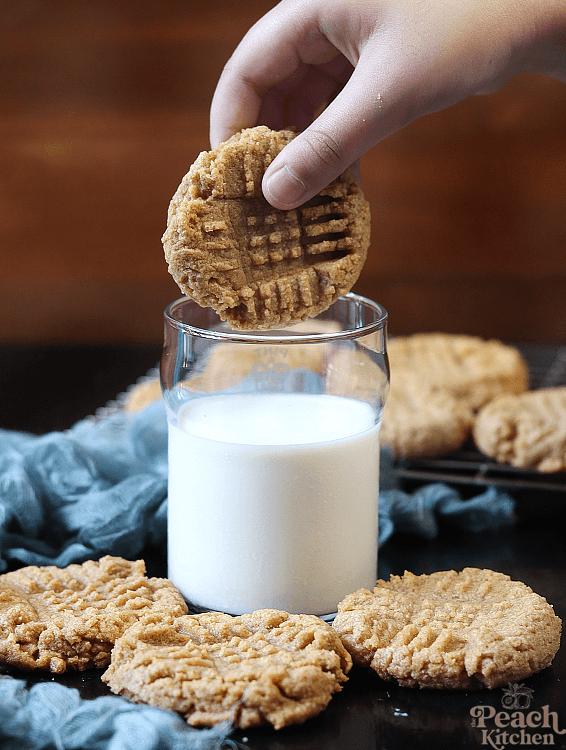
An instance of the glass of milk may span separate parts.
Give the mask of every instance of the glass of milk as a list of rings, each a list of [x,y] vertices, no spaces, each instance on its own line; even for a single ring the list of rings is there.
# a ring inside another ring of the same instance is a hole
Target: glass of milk
[[[221,321],[213,310],[202,308],[186,297],[173,303],[165,310],[165,337],[161,368],[161,380],[169,424],[168,574],[195,610],[217,610],[237,615],[265,607],[331,618],[343,597],[361,587],[373,588],[377,576],[379,432],[389,379],[386,345],[387,313],[378,303],[349,293],[316,318],[287,329],[271,331],[237,331]]]

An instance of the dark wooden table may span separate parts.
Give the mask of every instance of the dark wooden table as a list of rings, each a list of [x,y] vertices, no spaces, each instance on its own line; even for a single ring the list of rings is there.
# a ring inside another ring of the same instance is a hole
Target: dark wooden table
[[[507,736],[490,721],[485,728],[474,726],[471,711],[477,706],[491,706],[497,712],[508,710],[502,705],[503,690],[451,692],[408,689],[385,682],[369,671],[355,668],[342,692],[334,697],[325,713],[303,725],[278,731],[266,728],[235,733],[234,738],[248,748],[267,750],[390,750],[499,747],[533,744],[544,744],[566,749],[566,732],[560,735],[554,728],[526,729],[524,735],[507,727]],[[0,427],[41,432],[69,427],[77,420],[95,411],[156,364],[160,349],[149,346],[37,347],[0,346]],[[425,540],[409,535],[394,535],[379,552],[380,577],[403,573],[406,568],[417,574],[467,566],[486,567],[509,574],[514,579],[521,580],[546,597],[562,620],[566,617],[566,505],[534,492],[530,498],[523,496],[517,523],[496,532],[475,534],[443,526],[437,539]],[[520,710],[524,715],[545,710],[556,713],[558,730],[566,730],[566,649],[562,646],[550,668],[524,681],[533,691],[530,707]],[[56,678],[61,683],[78,688],[84,699],[109,694],[97,671],[65,674]],[[165,549],[148,551],[151,574],[165,575]],[[51,674],[10,673],[34,682],[54,679]]]

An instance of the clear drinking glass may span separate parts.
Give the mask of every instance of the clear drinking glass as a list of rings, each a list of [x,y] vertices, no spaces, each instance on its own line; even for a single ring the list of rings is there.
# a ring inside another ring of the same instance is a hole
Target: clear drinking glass
[[[316,318],[287,329],[262,332],[235,331],[214,313],[183,297],[165,310],[165,339],[161,367],[161,380],[169,424],[168,575],[194,608],[239,614],[265,608],[332,617],[341,598],[360,587],[374,587],[377,575],[379,434],[389,380],[386,341],[387,313],[378,303],[350,293]]]

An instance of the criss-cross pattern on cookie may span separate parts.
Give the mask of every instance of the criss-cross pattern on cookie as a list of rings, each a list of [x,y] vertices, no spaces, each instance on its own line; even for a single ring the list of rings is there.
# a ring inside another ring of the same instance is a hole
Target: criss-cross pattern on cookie
[[[407,572],[402,576],[392,576],[389,581],[380,580],[372,591],[362,589],[346,597],[340,604],[333,625],[355,663],[373,668],[385,681],[394,679],[401,685],[411,687],[465,689],[484,687],[492,688],[521,680],[549,666],[560,644],[561,622],[548,602],[526,585],[498,572],[482,569],[466,568],[460,572],[452,570],[417,576]]]

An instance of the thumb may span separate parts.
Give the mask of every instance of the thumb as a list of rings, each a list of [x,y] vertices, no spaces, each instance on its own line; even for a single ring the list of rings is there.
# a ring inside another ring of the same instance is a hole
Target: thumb
[[[290,209],[302,204],[319,192],[347,168],[347,160],[343,155],[343,150],[330,133],[318,128],[318,124],[305,131],[290,143],[270,166],[264,176],[262,186],[265,197],[275,208]]]
[[[371,103],[367,91],[360,95],[355,72],[339,95],[309,127],[290,142],[273,161],[265,172],[262,185],[264,196],[270,204],[277,208],[287,210],[301,205],[319,192],[349,167],[379,139],[375,129],[376,105]]]

